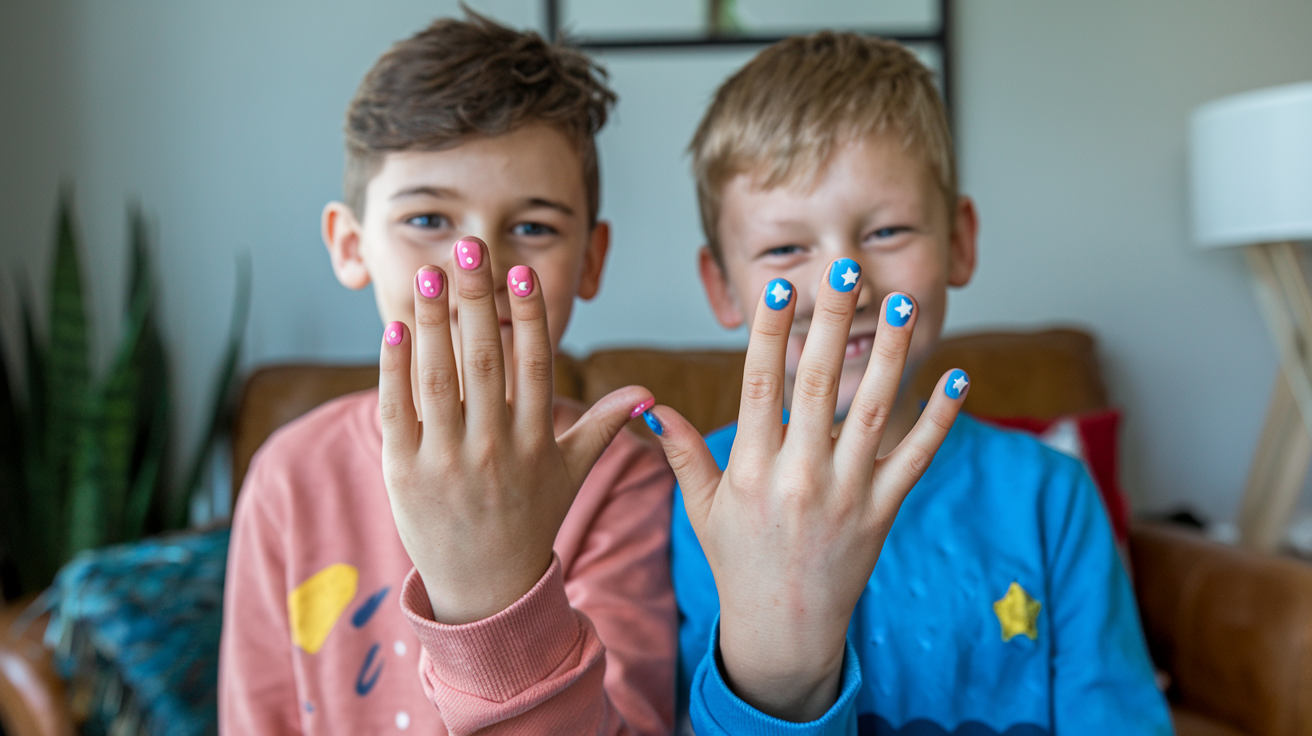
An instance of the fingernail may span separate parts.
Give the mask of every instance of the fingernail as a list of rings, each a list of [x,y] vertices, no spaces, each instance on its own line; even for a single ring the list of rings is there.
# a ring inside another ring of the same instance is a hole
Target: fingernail
[[[654,398],[649,398],[634,408],[631,414],[631,418],[636,418],[646,412],[656,404]]]
[[[652,432],[658,436],[663,436],[663,426],[657,417],[649,411],[645,411],[642,415],[645,422]]]
[[[430,299],[438,297],[442,292],[443,282],[441,273],[427,270],[420,270],[416,276],[416,281],[418,289],[422,296]]]
[[[533,279],[531,271],[527,266],[521,265],[516,265],[508,272],[508,283],[512,293],[518,296],[527,296],[532,292],[533,284]]]
[[[462,239],[457,241],[454,247],[455,260],[462,269],[469,270],[476,269],[481,263],[481,249],[479,241],[471,239]]]
[[[793,292],[792,284],[787,280],[780,278],[776,278],[767,284],[766,291],[766,305],[775,310],[781,310],[790,302]]]
[[[841,292],[849,292],[855,288],[861,272],[860,265],[854,260],[847,258],[840,258],[831,265],[829,276],[829,283],[834,290]]]
[[[969,385],[969,378],[965,371],[958,369],[954,369],[949,374],[945,388],[945,392],[948,397],[954,399],[958,399]]]
[[[402,341],[404,333],[404,327],[402,322],[394,321],[387,326],[385,336],[386,341],[389,345],[396,346]]]
[[[900,293],[895,293],[889,297],[886,315],[886,320],[890,326],[899,327],[907,324],[914,309],[914,304],[910,298]]]

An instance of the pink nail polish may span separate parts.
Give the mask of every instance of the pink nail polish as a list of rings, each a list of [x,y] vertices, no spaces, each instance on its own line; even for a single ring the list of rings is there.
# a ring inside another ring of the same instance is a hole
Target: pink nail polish
[[[515,295],[523,297],[531,294],[533,287],[533,277],[531,271],[527,266],[521,265],[516,265],[508,272],[508,284],[511,290]]]
[[[402,322],[394,321],[387,326],[385,333],[385,339],[388,344],[394,346],[398,345],[402,341],[404,334],[404,326]]]
[[[416,282],[420,293],[425,297],[430,299],[438,297],[442,293],[443,285],[442,276],[440,272],[421,270],[416,274]]]
[[[631,418],[637,418],[655,405],[655,401],[654,398],[649,398],[637,406],[631,413]]]
[[[461,239],[455,243],[454,250],[454,257],[459,266],[463,269],[468,270],[476,269],[481,263],[481,246],[480,241],[473,239]]]

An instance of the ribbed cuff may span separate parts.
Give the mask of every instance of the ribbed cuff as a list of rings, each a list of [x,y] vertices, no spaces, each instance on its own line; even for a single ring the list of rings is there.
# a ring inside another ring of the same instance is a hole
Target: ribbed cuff
[[[448,625],[435,622],[430,601],[421,577],[414,568],[406,577],[401,594],[401,608],[427,652],[437,679],[454,689],[498,703],[505,702],[548,677],[577,646],[582,632],[578,617],[565,595],[561,561],[553,554],[552,564],[536,585],[509,607],[487,619],[460,625]]]
[[[718,653],[719,619],[717,615],[712,631],[709,648],[693,676],[690,703],[690,714],[694,730],[699,734],[714,736],[721,734],[745,734],[751,736],[845,736],[856,733],[856,699],[862,683],[859,659],[850,641],[846,641],[839,696],[831,708],[818,720],[800,723],[786,721],[761,712],[734,694],[725,681],[721,670]]]

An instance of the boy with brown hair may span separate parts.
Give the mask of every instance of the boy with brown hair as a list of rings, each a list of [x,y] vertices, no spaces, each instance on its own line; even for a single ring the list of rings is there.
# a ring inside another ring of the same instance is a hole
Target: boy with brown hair
[[[735,734],[1058,734],[1171,733],[1168,712],[1155,684],[1132,596],[1103,507],[1082,465],[1026,437],[956,416],[970,379],[959,369],[944,375],[924,409],[904,390],[917,365],[932,352],[946,316],[947,288],[967,285],[975,267],[978,218],[973,201],[958,194],[949,129],[931,74],[908,50],[887,40],[827,32],[784,40],[762,52],[720,87],[691,144],[706,243],[700,254],[700,274],[713,310],[723,326],[751,328],[739,422],[703,438],[667,406],[652,409],[679,484],[672,535],[672,572],[680,613],[680,690],[698,735]]]
[[[278,431],[257,454],[236,507],[228,568],[220,674],[220,728],[228,734],[371,733],[663,734],[671,730],[674,706],[675,614],[667,556],[672,475],[658,452],[620,429],[654,402],[642,387],[620,388],[589,409],[553,397],[552,360],[576,299],[596,295],[609,242],[609,226],[597,220],[599,183],[594,139],[614,99],[601,70],[583,55],[470,14],[469,21],[445,19],[393,47],[368,73],[348,111],[345,201],[328,204],[322,218],[323,237],[338,281],[352,290],[371,285],[384,324],[379,388],[333,401]]]

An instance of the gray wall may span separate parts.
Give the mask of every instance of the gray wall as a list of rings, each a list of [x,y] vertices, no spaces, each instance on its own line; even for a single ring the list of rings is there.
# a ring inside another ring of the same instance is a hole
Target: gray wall
[[[1275,371],[1275,354],[1250,295],[1240,254],[1196,251],[1187,232],[1185,124],[1189,110],[1208,99],[1251,88],[1312,78],[1312,6],[1301,0],[1226,2],[1199,0],[1105,0],[1094,4],[1030,0],[962,0],[957,3],[957,120],[963,189],[978,199],[982,213],[981,266],[974,284],[953,296],[948,330],[1069,323],[1097,332],[1114,401],[1126,409],[1124,481],[1141,511],[1188,501],[1213,518],[1233,516]],[[319,208],[339,193],[341,113],[361,75],[389,43],[456,7],[454,2],[176,3],[164,0],[4,2],[0,4],[0,216],[6,227],[0,267],[45,284],[53,200],[61,176],[75,180],[101,361],[117,333],[124,278],[124,202],[138,196],[157,223],[167,335],[173,346],[186,439],[198,433],[203,395],[218,355],[234,285],[234,253],[252,252],[256,280],[247,364],[296,359],[364,361],[375,357],[380,326],[370,293],[345,292],[333,279],[317,235]],[[603,214],[615,223],[616,245],[601,297],[580,309],[564,345],[577,352],[608,344],[742,345],[742,335],[722,332],[710,318],[691,268],[699,236],[683,147],[711,89],[750,54],[729,52],[613,54],[604,57],[623,100],[614,124],[602,135]],[[513,25],[539,25],[536,0],[497,0],[473,5]],[[631,285],[656,279],[682,298],[657,313]],[[0,285],[0,320],[13,339],[13,288]]]

